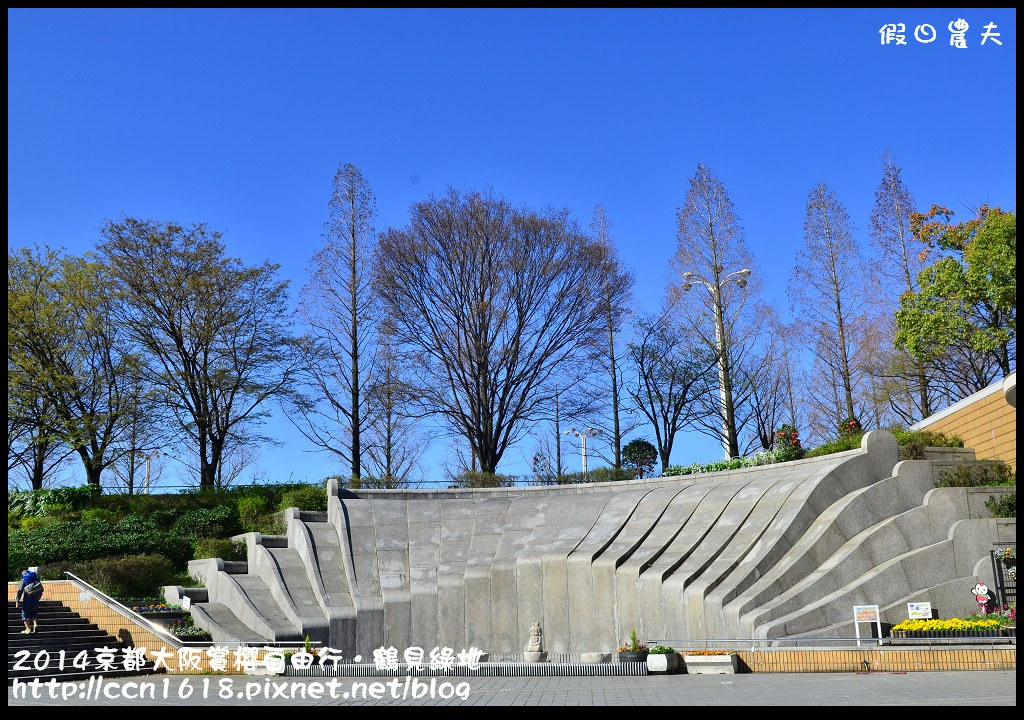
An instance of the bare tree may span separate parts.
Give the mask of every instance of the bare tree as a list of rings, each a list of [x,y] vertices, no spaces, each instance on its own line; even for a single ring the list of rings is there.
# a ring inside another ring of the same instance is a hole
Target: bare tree
[[[804,228],[805,240],[803,248],[799,251],[789,288],[790,297],[799,305],[806,331],[816,354],[819,368],[823,369],[829,382],[838,382],[841,403],[834,418],[837,423],[845,417],[856,417],[855,394],[859,378],[858,366],[861,333],[865,315],[864,278],[859,250],[852,236],[852,223],[844,207],[822,180],[809,193]]]
[[[757,342],[737,360],[735,376],[738,399],[743,400],[737,406],[746,412],[742,424],[738,423],[738,428],[745,428],[744,455],[756,448],[766,451],[773,449],[775,441],[775,432],[793,411],[791,378],[792,374],[791,353],[786,341],[785,329],[775,316],[774,311],[769,306],[759,306],[757,316],[765,320],[757,334]]]
[[[653,426],[656,444],[663,472],[670,464],[670,458],[677,433],[692,422],[699,412],[695,399],[703,394],[712,392],[708,385],[708,374],[718,358],[705,348],[690,348],[688,331],[669,318],[669,311],[663,311],[659,317],[645,317],[637,320],[636,339],[628,348],[636,375],[635,384],[629,388],[629,393],[637,407]]]
[[[376,342],[372,326],[376,319],[376,302],[370,277],[376,208],[374,194],[360,170],[352,164],[342,164],[335,175],[322,248],[311,260],[310,280],[302,292],[300,312],[312,331],[300,380],[308,391],[296,406],[302,419],[295,425],[315,445],[335,455],[350,466],[353,479],[362,473],[364,447],[362,436],[372,421],[366,414],[369,387],[373,372],[372,352]]]
[[[925,265],[920,252],[926,247],[912,232],[910,215],[915,211],[915,201],[901,178],[902,168],[894,163],[888,150],[882,158],[883,170],[882,178],[875,192],[875,200],[870,219],[873,258],[870,265],[874,276],[883,282],[876,297],[883,302],[882,313],[888,318],[894,315],[899,296],[907,292],[914,293],[918,291],[917,276]],[[894,319],[889,319],[890,331],[885,338],[879,338],[879,351],[872,365],[873,377],[883,374],[888,378],[881,391],[888,398],[891,409],[910,423],[932,414],[932,404],[929,392],[931,382],[924,363],[916,360],[908,362],[909,354],[895,349],[891,343],[896,331]],[[901,376],[907,383],[916,385],[917,396],[916,405],[901,407],[897,402],[908,395],[894,387],[894,381]],[[911,369],[913,374],[896,374],[900,369]]]
[[[573,226],[566,211],[541,213],[511,207],[506,200],[472,191],[464,196],[452,188],[446,196],[414,204],[409,227],[382,232],[375,275],[387,316],[394,320],[396,342],[418,357],[409,381],[423,413],[440,415],[454,431],[465,438],[482,473],[494,473],[506,449],[552,405],[557,371],[584,355],[585,346],[603,329],[604,249]]]
[[[28,489],[39,490],[49,484],[75,451],[61,441],[46,397],[38,394],[33,398],[25,395],[23,391],[11,392],[12,381],[19,373],[9,367],[8,446],[8,471],[10,479],[12,471],[21,478],[14,480],[15,488],[23,482]]]
[[[266,401],[291,391],[299,362],[290,331],[291,320],[287,310],[287,283],[277,280],[278,266],[267,263],[248,267],[238,259],[227,257],[219,234],[203,224],[189,226],[126,218],[120,221],[108,221],[102,230],[104,241],[100,246],[123,300],[117,320],[144,350],[148,361],[142,365],[142,376],[155,390],[173,418],[175,430],[191,440],[197,453],[200,488],[214,488],[225,481],[220,465],[232,439],[264,440],[252,431],[269,413]]]
[[[171,435],[168,427],[166,411],[154,389],[146,386],[140,377],[127,379],[126,390],[133,400],[124,416],[123,430],[117,442],[119,459],[111,465],[110,470],[116,486],[130,495],[144,490],[147,485],[153,486],[158,480],[160,463],[152,462],[162,455],[161,449],[171,442]]]
[[[611,397],[607,404],[607,411],[610,415],[610,426],[604,427],[606,423],[596,422],[608,439],[611,452],[610,462],[616,470],[621,468],[622,460],[621,451],[623,438],[636,427],[637,423],[632,419],[622,401],[625,380],[622,366],[621,339],[616,343],[624,322],[630,313],[629,303],[635,281],[635,275],[623,267],[617,255],[609,230],[611,225],[603,205],[598,204],[594,210],[591,228],[595,238],[605,252],[605,266],[602,300],[602,315],[604,320],[603,337],[607,342],[596,343],[596,360],[603,369],[602,380],[596,383],[597,398]]]
[[[401,379],[407,374],[409,359],[402,357],[393,343],[391,334],[386,327],[379,335],[379,345],[376,354],[376,371],[367,390],[371,421],[368,426],[363,451],[363,466],[367,477],[360,476],[357,484],[354,480],[354,487],[400,487],[414,485],[419,479],[418,463],[427,445],[427,439],[408,412],[412,404],[408,386]]]
[[[719,401],[716,406],[717,421],[713,427],[722,441],[725,454],[731,458],[739,455],[738,434],[732,372],[732,363],[740,345],[751,340],[743,331],[748,295],[744,289],[755,265],[745,245],[744,234],[724,185],[710,169],[700,163],[690,182],[684,200],[677,213],[677,249],[672,262],[675,278],[668,288],[667,297],[681,309],[684,323],[716,357],[719,370]],[[682,294],[696,285],[696,293]]]

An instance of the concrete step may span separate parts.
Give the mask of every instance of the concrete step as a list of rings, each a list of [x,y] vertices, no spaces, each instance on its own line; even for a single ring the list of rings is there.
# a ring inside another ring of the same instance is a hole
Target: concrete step
[[[269,641],[270,638],[264,637],[247,626],[225,605],[220,603],[197,603],[192,605],[192,611],[195,624],[210,633],[214,642],[248,642]]]
[[[312,541],[312,550],[318,573],[327,595],[326,599],[331,607],[338,608],[345,612],[355,613],[351,591],[345,571],[341,545],[335,527],[325,524],[313,523],[307,525]]]
[[[274,640],[295,640],[303,638],[302,632],[288,618],[263,580],[253,575],[232,575],[231,578],[271,629],[274,631]]]

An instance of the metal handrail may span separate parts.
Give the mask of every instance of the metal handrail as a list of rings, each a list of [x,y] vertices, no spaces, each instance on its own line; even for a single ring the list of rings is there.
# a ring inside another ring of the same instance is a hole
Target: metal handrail
[[[177,650],[185,643],[164,628],[139,614],[90,584],[68,571],[64,571],[64,575],[68,576],[72,582],[98,597],[126,618],[142,626],[162,639],[169,642]]]

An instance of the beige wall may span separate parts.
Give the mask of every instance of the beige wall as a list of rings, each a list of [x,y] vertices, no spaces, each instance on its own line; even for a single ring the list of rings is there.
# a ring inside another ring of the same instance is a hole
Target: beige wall
[[[947,409],[914,425],[912,429],[937,431],[949,435],[959,435],[964,441],[964,446],[975,450],[977,459],[996,459],[1003,460],[1016,471],[1016,409],[1006,400],[1001,381]]]

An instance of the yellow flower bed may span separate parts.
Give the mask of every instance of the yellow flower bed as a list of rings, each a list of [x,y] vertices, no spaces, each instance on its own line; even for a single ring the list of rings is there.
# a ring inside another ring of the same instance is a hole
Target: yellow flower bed
[[[701,650],[685,651],[680,654],[687,656],[713,656],[730,655],[734,654],[732,651],[722,650],[705,649]]]
[[[978,630],[988,630],[1000,628],[1000,624],[997,620],[989,619],[970,620],[958,618],[948,619],[923,619],[905,620],[893,627],[892,631],[955,631]]]

